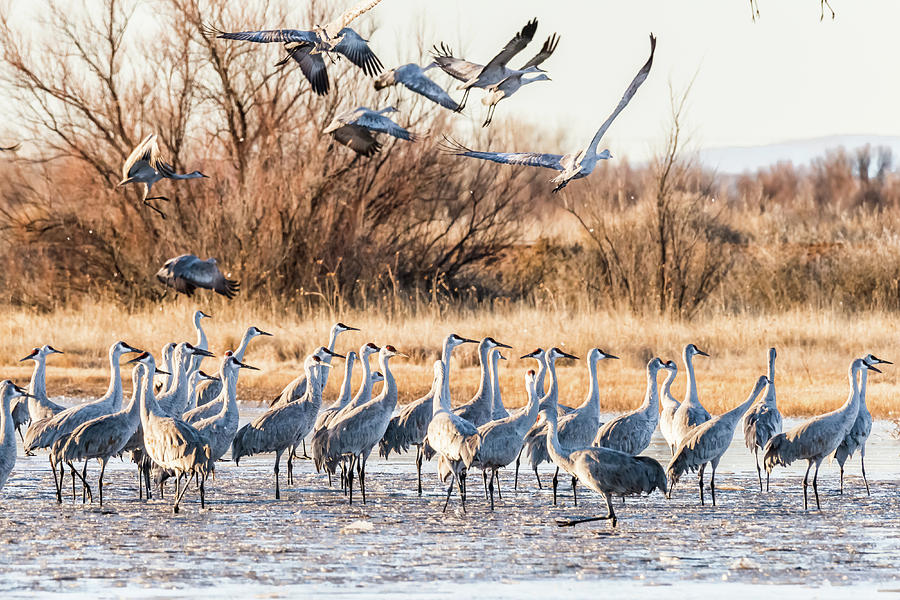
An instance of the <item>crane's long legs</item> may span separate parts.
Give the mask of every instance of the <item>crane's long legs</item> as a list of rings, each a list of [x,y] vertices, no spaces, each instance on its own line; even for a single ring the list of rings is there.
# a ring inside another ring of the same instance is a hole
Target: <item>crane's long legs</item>
[[[499,473],[497,469],[494,469],[493,474],[493,476],[496,481],[496,486],[498,497],[498,498],[502,500],[502,494],[500,488],[500,486]]]
[[[87,483],[85,478],[86,476],[86,467],[87,461],[85,461],[85,465],[84,474],[79,473],[74,467],[71,461],[67,463],[71,469],[73,480],[73,504],[75,500],[75,478],[77,477],[81,479],[83,486],[83,503],[86,502],[88,497],[93,501],[92,494],[90,487]]]
[[[311,458],[308,454],[305,442],[305,437],[302,441],[303,456],[301,457],[304,459],[309,459]]]
[[[870,496],[869,484],[868,484],[866,475],[865,470],[864,460],[865,452],[865,446],[861,446],[861,466],[862,474],[866,488],[867,496]]]
[[[817,510],[821,510],[818,493],[817,488],[817,476],[820,464],[821,463],[817,461],[813,479],[813,483],[812,483],[816,500],[817,506]]]
[[[423,453],[422,444],[417,445],[416,465],[417,469],[418,487],[418,496],[422,496],[422,473]]]
[[[290,448],[287,460],[287,481],[288,485],[293,485],[293,465],[292,461],[294,454],[293,448]]]
[[[699,469],[698,479],[699,481],[700,498],[702,507],[705,504],[704,499],[704,475],[706,464],[704,463]]]
[[[557,467],[554,475],[552,479],[553,501],[554,507],[557,503],[557,496],[558,478],[559,468]]]
[[[484,490],[485,500],[488,500],[488,487],[487,469],[483,467],[482,471],[483,483]],[[493,481],[491,481],[491,489],[493,486]],[[491,501],[492,499],[492,492],[491,494]],[[492,478],[493,480],[493,473]]]
[[[761,474],[761,469],[758,458],[758,452],[759,448],[757,444],[754,447],[754,452],[756,464],[756,467],[758,475],[760,490],[761,493],[763,489]],[[768,480],[768,472],[767,474],[767,482]]]
[[[275,499],[280,501],[281,497],[280,492],[279,473],[280,469],[279,465],[282,453],[281,450],[280,452],[276,452],[274,468],[275,488]]]
[[[514,486],[514,490],[517,490],[518,484],[518,477],[519,473],[520,459],[522,450],[521,448],[517,456],[515,464],[515,473]]]
[[[568,519],[556,518],[556,524],[560,527],[573,526],[577,524],[582,523],[604,520],[610,520],[613,528],[617,527],[617,518],[614,512],[611,494],[605,494],[608,511],[608,515],[594,517],[575,519]]]
[[[189,483],[187,480],[176,495],[175,500],[173,507],[173,512],[177,514],[179,511],[179,506],[182,499],[185,494],[189,488]],[[176,486],[179,486],[182,475],[178,474],[176,481]]]
[[[351,457],[347,468],[347,476],[349,496],[349,503],[352,507],[352,502],[353,480],[354,476],[353,473],[354,457]]]
[[[448,506],[449,500],[452,493],[455,481],[454,480],[455,474],[451,479],[450,483],[448,487],[447,494],[445,501],[445,504],[442,511],[445,513]]]
[[[808,484],[808,477],[812,464],[812,460],[808,460],[808,467],[803,480],[804,509],[807,510],[808,508],[807,490]]]
[[[366,504],[365,477],[365,469],[367,458],[363,457],[358,459],[357,460],[357,466],[359,475],[360,489],[361,491],[363,504]]]
[[[574,504],[577,508],[577,494],[576,490],[577,478],[578,477],[572,476],[572,489],[574,501]],[[623,499],[624,501],[624,497],[623,495]]]
[[[82,494],[83,498],[83,504],[87,502],[87,493],[88,485],[86,481],[86,473],[88,464],[88,460],[85,460],[83,466],[81,477],[83,484],[83,490]],[[91,504],[92,502],[92,495],[91,497]]]
[[[540,477],[539,477],[537,465],[534,465],[533,468],[534,473],[537,481],[538,487],[539,490],[543,489],[542,488]]]
[[[206,475],[200,481],[199,487],[201,503],[201,509],[205,509],[205,485]],[[199,475],[198,478],[199,480]]]
[[[716,506],[715,491],[715,476],[717,464],[712,464],[712,470],[710,482],[711,493],[712,499],[712,503],[714,507]]]
[[[489,490],[491,511],[495,510],[494,509],[494,479],[496,472],[492,470],[492,472],[489,484],[488,483],[486,487],[486,491]],[[483,471],[483,477],[485,477],[485,471]]]
[[[840,477],[840,485],[839,492],[842,496],[843,494],[844,472],[844,465],[843,463],[839,463]]]
[[[61,472],[59,477],[57,477],[56,469],[56,465],[51,454],[49,460],[54,478],[54,483],[56,492],[57,502],[62,503],[61,492],[62,479],[64,472],[61,465]]]
[[[456,479],[459,486],[460,495],[461,497],[462,507],[464,514],[466,511],[465,505],[466,499],[465,477],[465,472],[456,475]],[[454,468],[454,473],[456,472]]]
[[[107,462],[107,460],[101,460],[101,468],[100,472],[98,485],[99,491],[99,501],[101,508],[103,505],[103,479]]]

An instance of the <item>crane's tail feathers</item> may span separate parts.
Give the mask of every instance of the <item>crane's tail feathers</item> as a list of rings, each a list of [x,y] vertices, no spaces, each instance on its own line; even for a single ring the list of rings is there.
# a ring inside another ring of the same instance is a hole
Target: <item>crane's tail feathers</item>
[[[200,23],[199,29],[204,38],[215,38],[220,36],[224,34],[225,32],[207,23]]]
[[[454,58],[452,49],[445,43],[441,41],[440,46],[436,45],[432,46],[431,54],[436,58]]]
[[[764,451],[764,463],[767,473],[770,473],[776,465],[787,466],[795,459],[790,452],[791,445],[784,434],[780,433],[772,437],[766,444]]]
[[[422,446],[422,450],[425,460],[432,460],[436,453],[435,451],[431,446],[428,440],[427,436],[423,439]]]
[[[460,450],[460,456],[465,467],[469,468],[475,460],[475,457],[481,444],[482,438],[480,434],[476,433],[476,434],[468,437],[464,440]]]
[[[438,150],[446,154],[458,155],[472,152],[472,150],[447,135],[442,135],[442,140],[437,145]]]

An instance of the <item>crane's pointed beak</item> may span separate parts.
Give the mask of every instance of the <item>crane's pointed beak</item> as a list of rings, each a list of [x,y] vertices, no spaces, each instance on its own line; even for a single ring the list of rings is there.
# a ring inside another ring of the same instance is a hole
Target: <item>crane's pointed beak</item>
[[[20,359],[19,362],[24,362],[24,361],[33,359],[37,356],[38,352],[39,351],[35,350],[28,355]]]
[[[706,352],[703,351],[698,348],[696,352],[696,354],[700,356],[709,357],[710,355]]]
[[[864,363],[868,370],[870,370],[878,373],[882,373],[883,372],[874,366],[867,363]]]
[[[240,361],[235,360],[235,362],[240,368],[252,370],[260,370],[259,368],[249,365]]]
[[[325,348],[324,351],[327,354],[337,358],[346,359],[346,356],[344,355],[339,354],[329,350],[329,349]]]
[[[573,355],[562,351],[560,351],[560,353],[561,357],[568,358],[576,360],[580,360],[579,357]]]
[[[171,375],[171,373],[165,370],[160,368],[156,368],[155,371],[155,373],[166,375]],[[133,361],[128,361],[131,362],[135,362]]]
[[[614,355],[608,354],[604,352],[604,358],[607,359],[620,359],[620,357]]]
[[[215,354],[206,350],[201,349],[197,347],[193,348],[192,354],[207,357],[215,357]]]
[[[145,359],[149,356],[149,352],[142,352],[141,354],[127,361],[126,360],[126,364],[130,364],[135,363],[141,361]],[[158,368],[156,372],[159,372]]]
[[[273,334],[270,333],[259,329],[257,327],[258,334],[264,336],[272,336],[273,338]]]
[[[217,381],[220,379],[216,376],[213,376],[208,374],[201,370],[198,372],[201,378],[201,379],[208,380],[213,380]]]

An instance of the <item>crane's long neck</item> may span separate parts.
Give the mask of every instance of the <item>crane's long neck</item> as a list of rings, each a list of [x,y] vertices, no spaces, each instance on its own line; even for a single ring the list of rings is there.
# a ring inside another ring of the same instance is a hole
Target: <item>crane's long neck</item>
[[[119,361],[120,356],[119,352],[114,349],[109,352],[110,368],[110,380],[107,392],[106,397],[110,399],[112,404],[112,412],[116,412],[121,409],[123,398],[123,393]]]
[[[492,414],[501,409],[505,408],[503,405],[501,391],[499,383],[499,374],[498,369],[500,353],[499,351],[493,353],[491,360],[491,373],[492,381],[491,385],[492,393]]]
[[[685,394],[684,403],[696,405],[699,404],[699,399],[697,390],[694,370],[692,360],[692,355],[686,352],[683,356],[686,368],[688,381],[687,388]]]
[[[518,417],[524,425],[525,428],[521,435],[528,431],[534,424],[538,417],[540,410],[540,398],[537,392],[535,385],[529,383],[528,387],[529,397],[529,401],[525,411],[521,412]]]
[[[197,341],[195,345],[196,347],[205,350],[209,349],[207,346],[208,342],[207,337],[202,327],[201,322],[203,317],[198,312],[194,317],[194,323],[197,334]]]
[[[172,392],[176,395],[170,406],[174,417],[181,417],[187,404],[187,382],[190,365],[194,357],[185,353],[177,355],[175,360],[173,361],[175,370],[174,375],[173,387]]]
[[[449,384],[447,376],[446,364],[440,373],[436,375],[434,385],[437,390],[432,400],[432,414],[435,415],[442,411],[450,412],[452,408],[449,392]]]
[[[133,425],[140,422],[141,414],[141,397],[145,392],[146,367],[140,363],[134,368],[133,383],[133,396],[130,404],[128,408],[128,420]]]
[[[29,402],[34,401],[38,402],[47,400],[45,372],[46,368],[46,357],[43,353],[39,353],[34,359],[35,363],[35,367],[33,371],[28,390],[29,393],[37,398],[29,398]]]
[[[165,416],[155,398],[153,387],[153,381],[155,373],[155,365],[147,367],[147,373],[144,382],[144,390],[140,397],[140,405],[141,423],[146,431],[150,415],[160,417]]]
[[[596,413],[599,420],[599,393],[598,364],[599,360],[595,359],[588,360],[589,376],[589,388],[587,396],[582,408],[592,413]]]
[[[535,386],[538,397],[540,398],[545,395],[545,378],[548,368],[546,356],[545,355],[538,359],[539,366],[535,381]]]
[[[840,411],[846,414],[852,414],[854,421],[859,411],[858,410],[860,394],[860,390],[857,379],[857,375],[860,369],[855,360],[849,370],[849,376],[851,387],[851,392]]]
[[[751,392],[747,399],[743,403],[720,416],[718,421],[727,423],[730,427],[733,430],[744,415],[765,387],[766,384],[758,384]]]
[[[641,407],[642,410],[648,413],[651,419],[658,418],[660,400],[658,391],[657,372],[656,368],[647,368],[647,387],[644,401]]]
[[[348,404],[351,398],[352,371],[355,360],[355,354],[349,353],[347,356],[345,363],[345,373],[344,378],[337,403],[337,408],[342,408]]]
[[[196,408],[197,402],[198,388],[200,381],[200,372],[198,371],[192,373],[188,379],[188,402],[184,411],[187,412]]]
[[[333,327],[330,333],[328,348],[329,352],[334,352],[337,338],[341,331],[334,327]],[[329,373],[331,369],[325,368],[323,373],[316,375],[321,377],[322,381],[322,387],[323,391],[327,383]],[[327,364],[332,364],[332,355],[326,353],[326,355],[321,361]],[[366,360],[367,364],[368,360]]]
[[[248,329],[245,333],[237,349],[233,353],[233,355],[237,360],[242,362],[249,343],[253,338],[251,332],[252,331]]]
[[[164,385],[162,389],[163,392],[167,392],[171,389],[174,382],[174,370],[173,361],[175,352],[173,350],[164,355],[165,364],[167,373]]]
[[[868,368],[863,368],[860,373],[859,380],[859,391],[858,395],[859,409],[861,410],[865,408],[867,411],[866,402],[867,378]]]
[[[360,400],[371,398],[371,391],[372,387],[371,374],[370,355],[367,354],[362,357],[361,361],[363,370],[361,386],[357,393],[356,398]],[[322,386],[324,389],[324,381]]]
[[[389,404],[396,405],[398,393],[395,379],[389,367],[389,362],[390,356],[382,355],[380,357],[380,366],[384,379],[384,387],[381,394],[381,398],[385,400]]]
[[[230,411],[235,412],[238,410],[236,399],[236,388],[239,371],[237,367],[228,368],[223,383],[223,390],[225,394],[225,401],[218,415],[223,416]]]
[[[11,413],[11,408],[12,398],[6,385],[0,388],[0,395],[3,395],[0,399],[0,427],[0,431],[2,431],[2,439],[0,439],[0,447],[5,447],[11,444],[14,449],[15,445],[15,428]]]
[[[485,402],[492,403],[491,379],[490,374],[490,360],[488,354],[490,350],[487,346],[483,346],[479,348],[480,362],[480,383],[477,396],[481,402]]]
[[[547,410],[547,421],[548,425],[547,436],[547,447],[548,453],[552,461],[558,466],[562,467],[564,470],[569,471],[572,464],[570,456],[571,452],[560,445],[558,437],[558,429],[556,407],[555,404]]]
[[[672,371],[670,370],[664,383],[661,403],[668,408],[677,408],[679,404],[672,395],[671,391],[671,387],[677,375],[677,371]]]

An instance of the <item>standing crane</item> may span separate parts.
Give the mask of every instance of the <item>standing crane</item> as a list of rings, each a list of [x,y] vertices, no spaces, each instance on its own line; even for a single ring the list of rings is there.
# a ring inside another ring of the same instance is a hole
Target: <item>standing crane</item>
[[[797,460],[804,459],[809,463],[803,482],[804,510],[808,508],[807,492],[809,471],[815,463],[815,470],[812,483],[818,510],[820,506],[817,488],[817,474],[822,461],[837,449],[853,426],[858,415],[859,395],[857,376],[863,368],[880,373],[881,371],[861,358],[857,358],[852,362],[848,372],[851,389],[849,396],[842,406],[835,410],[809,419],[788,431],[777,434],[771,438],[764,448],[764,464],[768,473],[777,465],[786,466]]]
[[[645,398],[641,406],[635,410],[615,418],[605,424],[601,427],[594,440],[592,445],[614,449],[633,455],[638,455],[648,447],[653,433],[657,426],[659,415],[659,397],[657,383],[657,372],[667,364],[657,357],[647,363],[647,388]]]
[[[16,462],[16,449],[15,430],[12,419],[11,408],[12,401],[20,397],[27,397],[28,393],[9,380],[5,380],[0,383],[0,490],[1,492]]]
[[[478,348],[480,363],[480,385],[474,397],[468,402],[456,408],[453,412],[460,417],[479,427],[492,419],[493,403],[493,390],[489,355],[496,348],[511,348],[510,346],[499,342],[491,337],[485,337],[480,342]]]
[[[679,445],[693,428],[709,420],[711,416],[700,402],[694,373],[693,356],[710,356],[692,344],[688,344],[684,349],[683,356],[688,380],[684,400],[675,413],[673,420],[672,428],[676,441],[676,445]]]
[[[675,414],[680,406],[680,402],[674,397],[671,391],[671,386],[677,376],[678,369],[676,363],[670,360],[665,363],[664,367],[669,373],[666,378],[663,385],[663,391],[660,400],[661,406],[661,410],[659,418],[659,428],[673,456],[677,445],[677,440],[673,428],[673,423]]]
[[[16,399],[12,414],[15,428],[24,444],[24,439],[20,429],[22,425],[48,418],[65,410],[64,406],[52,402],[47,395],[46,386],[46,359],[49,355],[64,353],[49,345],[45,345],[39,348],[34,348],[30,354],[24,357],[19,361],[33,360],[35,364],[31,379],[27,390],[29,395],[22,400]],[[24,416],[22,413],[22,407],[24,407]]]
[[[704,472],[707,464],[711,464],[712,470],[710,484],[713,506],[716,506],[715,493],[715,473],[720,460],[729,447],[734,437],[734,433],[739,421],[769,382],[767,376],[761,376],[747,399],[741,405],[694,428],[680,444],[668,466],[667,473],[670,482],[669,498],[682,473],[698,470],[698,475],[701,505],[704,505]]]
[[[768,382],[765,395],[758,401],[752,404],[744,416],[743,421],[743,428],[746,445],[754,454],[758,476],[760,491],[763,492],[760,463],[758,457],[758,451],[764,448],[769,439],[782,431],[782,417],[776,405],[775,370],[776,348],[770,348],[768,352]],[[766,492],[769,488],[769,475],[767,471]]]

